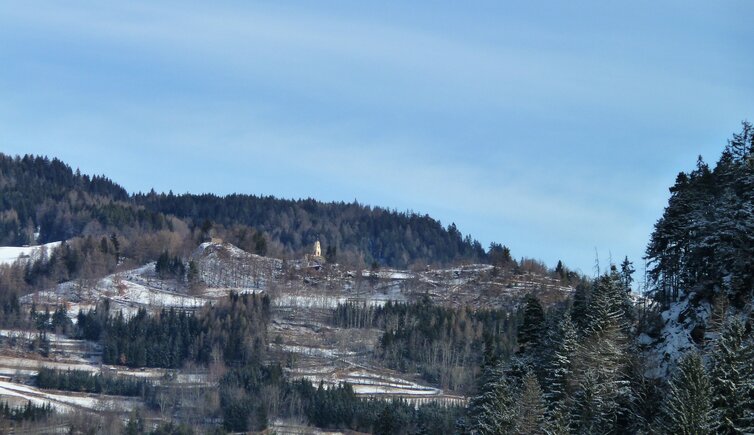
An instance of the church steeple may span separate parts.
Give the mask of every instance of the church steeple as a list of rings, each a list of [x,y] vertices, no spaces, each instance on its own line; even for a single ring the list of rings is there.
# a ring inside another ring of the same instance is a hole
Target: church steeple
[[[314,246],[314,256],[319,257],[321,257],[321,245],[319,241],[320,240],[316,240]]]

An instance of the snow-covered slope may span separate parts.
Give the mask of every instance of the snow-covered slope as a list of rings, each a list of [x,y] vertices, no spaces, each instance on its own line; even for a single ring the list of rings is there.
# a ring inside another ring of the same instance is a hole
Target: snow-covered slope
[[[50,250],[60,245],[62,242],[52,242],[44,245],[20,247],[0,247],[0,265],[5,264],[11,264],[20,259],[25,259],[34,258],[37,256],[42,254],[43,250],[49,254]]]
[[[110,300],[112,309],[121,310],[127,315],[135,313],[139,308],[155,308],[170,307],[186,309],[197,309],[211,300],[198,296],[188,295],[176,288],[170,286],[168,282],[157,279],[154,272],[155,263],[150,263],[142,267],[110,275],[93,283],[71,282],[62,283],[52,289],[31,294],[22,297],[21,301],[28,304],[32,302],[55,305],[63,304],[67,306],[69,315],[74,320],[79,311],[94,308],[98,302],[104,299]]]
[[[263,289],[267,288],[271,279],[279,278],[282,274],[282,260],[251,254],[229,243],[211,243],[207,242],[200,245],[192,255],[192,259],[198,267],[201,280],[210,287],[242,289]]]
[[[693,294],[682,300],[671,303],[669,308],[661,313],[663,325],[659,336],[655,341],[645,334],[639,335],[639,341],[646,351],[647,359],[647,368],[646,375],[652,378],[664,378],[668,376],[682,355],[697,346],[705,342],[705,334],[711,313],[712,308],[709,302],[705,300],[697,301]]]

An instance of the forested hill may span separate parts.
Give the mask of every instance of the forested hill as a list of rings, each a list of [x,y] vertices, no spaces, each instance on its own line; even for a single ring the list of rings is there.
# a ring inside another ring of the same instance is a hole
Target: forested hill
[[[21,245],[66,240],[87,232],[95,234],[107,230],[134,231],[151,231],[165,227],[166,222],[163,216],[133,206],[125,189],[103,176],[91,176],[81,174],[59,160],[36,156],[13,157],[0,153],[0,245]]]
[[[454,223],[445,228],[436,220],[426,215],[397,212],[378,207],[373,208],[356,203],[333,202],[325,203],[311,199],[299,200],[288,200],[267,196],[240,195],[236,194],[223,197],[212,195],[181,195],[149,193],[145,195],[138,194],[132,197],[135,202],[152,210],[198,221],[211,220],[227,227],[236,224],[244,224],[263,232],[272,242],[278,244],[288,253],[301,252],[318,240],[326,247],[336,247],[337,253],[348,256],[363,255],[367,265],[375,261],[380,264],[398,267],[406,267],[417,261],[436,263],[448,263],[458,260],[481,262],[485,260],[486,255],[481,245],[468,236],[464,238]]]
[[[124,188],[105,177],[83,175],[59,160],[36,156],[13,157],[0,153],[0,245],[21,245],[63,240],[84,234],[93,235],[130,232],[145,233],[171,228],[173,222],[165,215],[174,215],[183,220],[198,233],[206,235],[210,233],[229,238],[240,245],[252,243],[256,252],[284,256],[301,254],[309,249],[316,239],[330,255],[345,260],[396,267],[405,267],[419,263],[447,264],[458,261],[485,262],[488,255],[478,242],[463,236],[454,224],[447,227],[429,216],[395,211],[353,203],[324,203],[312,199],[300,200],[279,199],[271,196],[235,195],[226,196],[185,194],[181,195],[151,193],[130,195]]]

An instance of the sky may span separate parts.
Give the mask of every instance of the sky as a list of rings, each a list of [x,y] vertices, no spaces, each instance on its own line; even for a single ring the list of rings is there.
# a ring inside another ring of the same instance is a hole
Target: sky
[[[539,258],[551,266],[561,259],[567,266],[592,275],[596,258],[602,267],[628,256],[642,270],[644,249],[678,172],[692,169],[699,154],[712,163],[743,119],[754,120],[754,34],[752,1],[695,1],[347,2],[35,1],[13,2],[0,0],[0,153],[56,156],[84,173],[104,174],[130,190],[228,194],[233,192],[361,203],[429,214],[488,245],[492,240],[509,246],[514,256]]]

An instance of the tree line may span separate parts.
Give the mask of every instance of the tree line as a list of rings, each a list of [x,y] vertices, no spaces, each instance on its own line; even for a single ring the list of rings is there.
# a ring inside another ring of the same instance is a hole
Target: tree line
[[[266,349],[266,326],[269,319],[270,300],[267,295],[241,294],[232,293],[229,297],[213,305],[205,306],[195,314],[175,309],[163,309],[156,315],[149,315],[145,309],[139,309],[133,317],[126,318],[121,311],[111,314],[109,304],[105,303],[92,310],[78,313],[77,324],[79,337],[101,342],[103,347],[103,363],[116,364],[132,367],[150,367],[181,368],[188,360],[204,365],[221,360],[229,364],[239,364],[263,359]]]
[[[224,196],[163,193],[152,192],[129,195],[123,188],[106,177],[84,175],[57,159],[31,155],[11,157],[0,153],[0,244],[17,246],[66,240],[85,235],[100,237],[115,233],[129,240],[148,233],[175,232],[178,218],[192,235],[181,234],[182,238],[203,238],[215,233],[236,242],[248,251],[263,255],[269,253],[281,257],[297,257],[309,252],[314,242],[320,239],[330,259],[364,265],[375,263],[386,266],[405,268],[412,265],[445,264],[461,261],[484,262],[489,257],[480,243],[462,234],[454,224],[446,226],[426,215],[342,202],[323,203],[312,199],[288,200],[274,197],[236,194]],[[151,256],[154,261],[160,252]]]
[[[36,378],[36,385],[40,388],[101,394],[140,397],[144,398],[150,394],[149,390],[153,388],[152,383],[147,380],[130,378],[78,370],[56,370],[43,367],[38,370]]]
[[[0,403],[0,423],[3,420],[7,420],[15,422],[32,421],[37,421],[46,419],[54,413],[52,406],[48,403],[43,405],[37,405],[28,400],[25,405],[16,407],[10,406],[8,402],[6,401]],[[1,424],[0,428],[4,427]]]
[[[356,303],[338,304],[331,320],[335,327],[378,328],[384,331],[375,350],[378,358],[392,368],[409,373],[418,373],[427,380],[444,388],[464,393],[473,391],[484,351],[500,359],[508,356],[514,349],[517,317],[504,310],[473,310],[469,308],[457,309],[433,305],[428,297],[419,302],[408,304],[389,302],[382,306],[372,306]]]
[[[307,379],[287,380],[279,365],[250,364],[243,367],[232,368],[220,381],[219,385],[221,409],[224,429],[232,432],[264,430],[272,417],[293,418],[303,418],[310,424],[319,428],[335,430],[349,430],[379,434],[417,434],[450,433],[455,429],[457,419],[465,412],[462,407],[445,407],[434,404],[415,406],[399,399],[391,401],[359,397],[348,383],[326,386],[322,382],[317,386]]]

